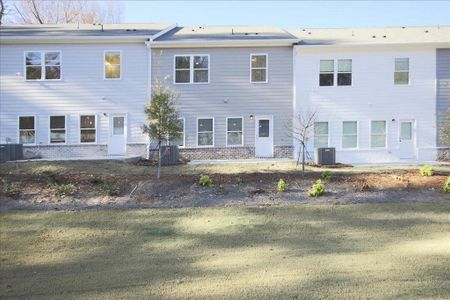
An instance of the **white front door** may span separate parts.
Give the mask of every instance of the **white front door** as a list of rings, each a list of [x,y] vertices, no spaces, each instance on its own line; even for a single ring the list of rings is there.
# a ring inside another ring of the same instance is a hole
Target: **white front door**
[[[110,115],[109,135],[108,151],[108,155],[126,155],[126,145],[127,119],[125,115]]]
[[[273,116],[256,116],[255,119],[255,157],[273,157]]]
[[[403,159],[409,159],[414,158],[414,122],[412,121],[400,121],[399,147],[400,149],[400,158]]]

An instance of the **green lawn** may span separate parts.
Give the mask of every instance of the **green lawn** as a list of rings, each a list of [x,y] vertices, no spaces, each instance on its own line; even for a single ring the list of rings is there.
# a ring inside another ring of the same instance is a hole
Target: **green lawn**
[[[307,205],[257,208],[240,207],[224,208],[163,209],[42,212],[4,212],[0,214],[1,249],[0,298],[84,299],[135,298],[173,299],[222,298],[288,299],[335,298],[347,299],[414,298],[450,298],[450,202],[429,202],[412,204]]]

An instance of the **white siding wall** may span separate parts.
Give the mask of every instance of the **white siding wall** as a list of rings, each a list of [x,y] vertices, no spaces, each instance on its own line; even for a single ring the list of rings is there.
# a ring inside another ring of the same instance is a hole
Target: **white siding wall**
[[[315,49],[296,46],[294,52],[294,59],[296,112],[311,110],[319,112],[317,121],[329,121],[330,147],[336,147],[338,161],[351,163],[362,162],[390,162],[399,161],[399,120],[404,119],[414,119],[416,123],[416,158],[422,160],[434,160],[436,156],[436,119],[435,114],[436,104],[435,73],[436,50],[429,48],[357,48],[349,49],[328,47]],[[345,86],[319,87],[319,71],[320,59],[352,59],[352,86]],[[387,149],[370,149],[370,120],[387,120]],[[359,148],[355,150],[342,150],[342,121],[359,121]],[[410,85],[403,86],[394,84],[394,64],[395,58],[405,58],[408,57],[410,62]]]
[[[145,143],[146,139],[141,132],[140,126],[145,119],[143,108],[147,101],[148,77],[148,51],[144,43],[140,44],[120,44],[108,45],[104,44],[82,45],[71,44],[57,45],[0,45],[0,144],[8,138],[13,142],[17,142],[18,122],[18,115],[37,115],[37,144],[48,144],[49,136],[49,115],[60,114],[67,114],[67,144],[77,144],[79,140],[79,114],[96,114],[98,118],[98,144],[107,144],[109,127],[108,115],[112,113],[128,113],[128,143]],[[31,50],[60,50],[62,55],[62,81],[24,81],[24,51]],[[103,60],[104,50],[122,50],[122,80],[103,80]]]
[[[268,48],[199,48],[177,49],[152,49],[152,77],[167,77],[167,84],[179,93],[180,114],[185,118],[186,130],[186,147],[196,147],[196,117],[215,117],[215,147],[222,147],[226,145],[226,117],[244,117],[244,146],[254,146],[255,138],[255,121],[250,119],[249,115],[272,115],[274,119],[274,146],[292,146],[292,140],[287,133],[286,127],[292,120],[293,83],[292,58],[292,47],[272,47]],[[210,84],[173,84],[174,55],[184,55],[187,54],[210,54]],[[250,83],[250,53],[268,53],[268,83]]]

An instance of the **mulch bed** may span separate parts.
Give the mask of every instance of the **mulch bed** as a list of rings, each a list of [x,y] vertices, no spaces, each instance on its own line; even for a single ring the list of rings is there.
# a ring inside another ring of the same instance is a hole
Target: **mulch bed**
[[[307,193],[313,183],[321,177],[320,173],[307,173],[304,178],[301,174],[285,173],[258,173],[233,175],[215,174],[210,175],[214,183],[214,187],[202,187],[198,185],[198,176],[190,175],[165,175],[158,181],[151,175],[108,175],[98,176],[82,174],[72,174],[56,175],[52,180],[58,184],[74,184],[77,190],[70,196],[55,196],[53,191],[49,186],[49,177],[41,175],[18,175],[0,174],[3,184],[14,184],[19,192],[13,198],[0,194],[0,210],[17,209],[68,209],[103,208],[166,207],[226,206],[233,205],[250,206],[307,203],[333,203],[337,204],[377,202],[450,200],[450,195],[442,192],[442,187],[448,176],[444,174],[436,174],[430,177],[422,177],[417,170],[406,170],[381,173],[333,173],[331,182],[325,182],[326,192],[324,196],[317,198],[308,197]],[[119,191],[117,196],[108,196],[104,190],[104,185],[116,185]],[[287,183],[287,191],[279,194],[276,189],[277,183],[282,177]]]

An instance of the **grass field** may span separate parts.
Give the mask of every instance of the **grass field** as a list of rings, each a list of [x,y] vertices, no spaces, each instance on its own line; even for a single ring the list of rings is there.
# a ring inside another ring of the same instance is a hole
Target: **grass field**
[[[0,298],[82,299],[137,298],[172,299],[225,298],[285,299],[338,298],[345,299],[450,298],[450,202],[428,202],[411,204],[307,205],[255,208],[220,208],[120,210],[40,212],[4,212],[0,214],[1,249]]]

